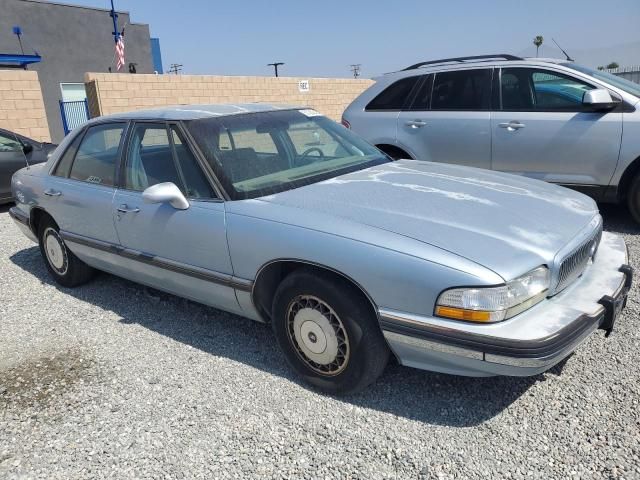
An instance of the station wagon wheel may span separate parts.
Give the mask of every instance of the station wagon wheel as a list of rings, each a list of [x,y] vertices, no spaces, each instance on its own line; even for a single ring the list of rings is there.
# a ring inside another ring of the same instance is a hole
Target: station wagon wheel
[[[320,269],[302,268],[288,275],[279,285],[274,298],[272,312],[272,327],[277,340],[288,362],[304,380],[325,392],[335,394],[345,394],[357,392],[375,381],[385,368],[390,353],[378,323],[374,308],[363,293],[346,279]]]
[[[289,339],[295,347],[302,361],[306,362],[309,367],[320,374],[329,376],[339,374],[348,365],[350,350],[347,332],[339,317],[328,304],[316,297],[308,295],[299,295],[290,303],[287,314],[288,330]]]
[[[68,248],[61,235],[58,226],[49,216],[46,216],[39,222],[38,235],[41,254],[45,262],[46,267],[56,282],[66,287],[73,287],[86,282],[94,276],[94,270],[83,262]]]
[[[638,173],[632,182],[628,192],[627,204],[631,214],[636,222],[640,223],[640,173]]]

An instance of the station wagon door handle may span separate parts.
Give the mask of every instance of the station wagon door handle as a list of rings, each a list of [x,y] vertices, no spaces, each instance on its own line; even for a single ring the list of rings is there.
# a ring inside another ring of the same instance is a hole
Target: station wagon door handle
[[[412,128],[417,129],[415,128],[420,128],[424,126],[426,126],[426,122],[419,120],[411,120],[406,122],[406,125]]]
[[[128,207],[129,206],[125,204],[121,204],[117,209],[118,212],[123,213],[136,213],[140,211],[140,209],[136,207],[132,208]]]
[[[520,129],[525,128],[526,125],[517,121],[509,121],[511,122],[499,123],[499,127],[504,128],[505,128],[509,131],[514,131]]]
[[[56,190],[50,189],[43,191],[44,195],[55,197],[60,196],[62,195],[62,192]]]

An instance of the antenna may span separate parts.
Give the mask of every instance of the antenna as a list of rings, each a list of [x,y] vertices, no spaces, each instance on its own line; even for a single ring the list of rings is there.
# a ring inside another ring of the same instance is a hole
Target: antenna
[[[168,73],[172,73],[177,75],[182,69],[183,65],[182,64],[172,63],[168,72]]]
[[[562,52],[565,56],[567,61],[571,61],[572,62],[574,61],[560,45],[552,38],[552,40],[555,44]]]
[[[353,74],[353,76],[356,80],[360,75],[360,72],[361,64],[351,64],[350,66]]]
[[[283,62],[275,62],[267,64],[267,66],[273,66],[275,71],[275,77],[278,77],[278,66],[286,64]]]

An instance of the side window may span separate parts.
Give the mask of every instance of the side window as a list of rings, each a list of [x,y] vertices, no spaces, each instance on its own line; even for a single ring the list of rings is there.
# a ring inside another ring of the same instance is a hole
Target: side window
[[[464,110],[468,111],[483,110],[489,110],[491,97],[491,69],[475,69],[471,70],[455,71],[436,73],[434,83],[431,102],[431,110]]]
[[[53,172],[53,176],[65,177],[69,176],[71,166],[74,158],[78,149],[79,144],[81,139],[83,135],[81,133],[76,136],[72,142],[67,148],[62,156],[58,162]]]
[[[566,110],[577,111],[583,109],[582,101],[585,91],[595,88],[584,83],[568,77],[549,72],[541,71],[533,71],[532,78],[535,96],[535,104],[537,110]]]
[[[368,111],[384,110],[397,111],[401,110],[407,102],[411,93],[418,82],[423,77],[419,76],[412,76],[397,81],[388,87],[375,97],[365,108]]]
[[[430,74],[423,76],[424,80],[419,88],[411,105],[407,110],[419,111],[423,111],[431,109],[431,102],[433,87],[434,74]]]
[[[142,124],[135,125],[127,151],[127,162],[125,168],[125,187],[130,190],[141,191],[158,183],[171,182],[178,186],[188,198],[214,198],[213,193],[195,159],[176,129],[171,126],[171,134],[175,148],[175,155],[166,125],[162,124]]]
[[[585,91],[595,88],[583,82],[561,74],[545,70],[538,70],[526,68],[507,68],[502,70],[501,79],[502,110],[549,111],[583,111],[582,101]]]
[[[20,142],[16,138],[12,138],[12,136],[5,136],[4,134],[0,134],[0,153],[5,152],[18,152],[22,151],[22,146]]]
[[[88,129],[79,146],[70,171],[70,178],[83,181],[109,186],[114,186],[115,168],[118,156],[118,151],[123,131],[126,125],[125,123],[97,125]]]

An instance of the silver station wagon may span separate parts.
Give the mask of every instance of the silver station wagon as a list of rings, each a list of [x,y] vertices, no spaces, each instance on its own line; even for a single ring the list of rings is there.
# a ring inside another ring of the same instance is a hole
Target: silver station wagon
[[[288,362],[307,381],[327,393],[349,393],[363,389],[381,374],[391,354],[403,365],[453,374],[476,376],[538,374],[562,360],[599,327],[609,333],[625,302],[632,275],[623,238],[602,231],[602,220],[594,201],[582,194],[533,179],[457,165],[391,159],[347,129],[309,109],[255,105],[190,106],[121,114],[95,119],[68,136],[45,164],[22,169],[11,180],[17,204],[9,212],[24,233],[38,243],[51,276],[63,286],[74,287],[90,279],[97,269],[271,325]]]

